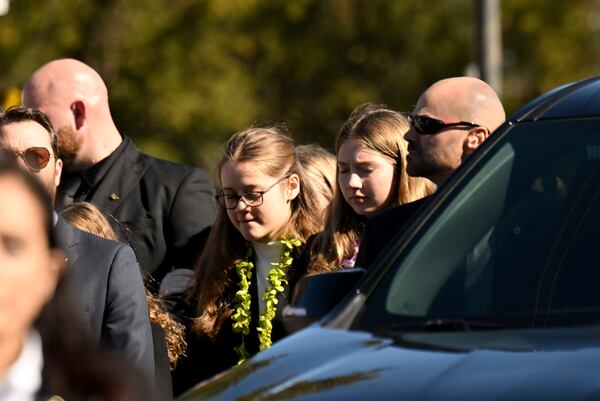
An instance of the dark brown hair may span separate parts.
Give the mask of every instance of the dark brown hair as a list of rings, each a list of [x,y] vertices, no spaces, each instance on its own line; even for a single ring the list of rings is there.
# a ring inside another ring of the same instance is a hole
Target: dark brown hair
[[[57,136],[55,131],[48,117],[42,112],[38,110],[21,106],[14,106],[0,112],[0,126],[7,125],[7,124],[31,121],[35,122],[42,126],[49,134],[52,151],[56,158],[60,158]]]

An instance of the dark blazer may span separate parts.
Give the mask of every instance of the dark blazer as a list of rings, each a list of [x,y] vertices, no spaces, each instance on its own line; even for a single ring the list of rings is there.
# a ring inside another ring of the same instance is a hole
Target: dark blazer
[[[55,233],[59,244],[65,253],[69,271],[80,299],[77,305],[81,321],[87,324],[92,339],[97,343],[107,344],[113,350],[138,366],[152,378],[154,374],[154,362],[152,338],[148,309],[142,277],[133,252],[129,246],[115,241],[107,240],[71,227],[59,216],[55,226]]]
[[[165,333],[161,326],[157,323],[151,322],[151,326],[153,339],[155,367],[155,371],[154,384],[161,399],[170,400],[173,398],[171,374],[168,353],[168,349],[166,341]]]
[[[86,193],[83,198],[76,198],[75,201],[89,201],[117,220],[112,222],[121,239],[131,245],[143,270],[150,273],[158,282],[173,266],[191,268],[202,247],[205,236],[201,233],[212,224],[215,209],[214,196],[214,188],[211,178],[205,171],[195,167],[164,161],[142,153],[126,135],[122,144],[122,150],[104,177],[97,186]]]
[[[42,384],[35,398],[36,401],[79,400],[110,401],[168,401],[173,399],[157,392],[151,379],[134,367],[124,361],[114,354],[98,348],[93,348],[87,341],[86,333],[76,329],[67,334],[68,342],[55,336],[66,336],[58,327],[54,327],[50,332],[41,331],[43,359]]]
[[[414,216],[429,197],[425,197],[416,201],[409,203],[392,207],[369,219],[361,236],[359,251],[355,265],[357,267],[369,268],[377,258],[385,249],[398,232],[405,228],[407,222]]]
[[[42,334],[43,360],[42,385],[35,397],[35,401],[81,400],[108,401],[169,401],[173,399],[157,393],[151,381],[142,373],[113,354],[102,350],[83,347],[75,340],[76,344],[71,350],[60,345],[65,343],[57,340],[52,335],[62,335],[56,330],[50,335]],[[85,333],[79,332],[78,334],[85,337]]]
[[[82,400],[107,401],[169,401],[173,399],[157,393],[151,381],[136,369],[117,358],[113,354],[102,352],[94,352],[99,350],[81,349],[77,355],[71,353],[66,357],[63,349],[56,349],[49,355],[47,344],[43,344],[43,351],[44,365],[42,373],[42,385],[35,397],[35,401]]]

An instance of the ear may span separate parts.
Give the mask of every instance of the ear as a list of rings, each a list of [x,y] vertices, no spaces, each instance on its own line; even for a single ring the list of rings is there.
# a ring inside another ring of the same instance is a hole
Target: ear
[[[301,185],[299,176],[296,174],[291,174],[289,178],[288,178],[286,191],[287,191],[288,200],[290,201],[296,198],[299,194]]]
[[[476,149],[489,137],[489,132],[486,128],[482,127],[477,127],[469,131],[466,138],[465,143],[465,147],[469,154]]]
[[[54,174],[55,174],[54,178],[55,182],[55,187],[59,187],[58,186],[60,183],[61,176],[62,174],[62,170],[63,164],[62,160],[57,158],[55,163],[54,170],[55,168]]]
[[[70,108],[73,115],[76,130],[78,130],[84,125],[86,116],[86,109],[85,104],[81,101],[77,100],[71,104]]]

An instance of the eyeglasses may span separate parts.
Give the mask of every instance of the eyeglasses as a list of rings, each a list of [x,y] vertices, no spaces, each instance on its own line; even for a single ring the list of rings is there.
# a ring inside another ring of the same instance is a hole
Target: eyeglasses
[[[290,176],[288,174],[277,181],[269,187],[263,191],[254,191],[242,193],[241,195],[224,193],[222,192],[216,195],[215,198],[218,202],[220,206],[227,210],[234,209],[237,207],[239,201],[242,200],[246,206],[252,207],[256,207],[262,205],[264,201],[263,195],[269,191],[273,188],[279,183],[285,179],[286,179]]]
[[[449,127],[457,126],[472,127],[480,127],[480,125],[473,122],[463,121],[458,121],[454,122],[450,121],[445,121],[425,116],[419,115],[409,115],[408,117],[411,125],[416,131],[419,135],[432,135],[437,133],[443,129]]]
[[[23,151],[20,151],[15,149],[11,149],[5,148],[0,151],[6,156],[15,159],[19,157],[24,161],[28,168],[35,171],[39,171],[45,168],[48,164],[51,157],[53,156],[47,148],[43,147],[30,147]]]

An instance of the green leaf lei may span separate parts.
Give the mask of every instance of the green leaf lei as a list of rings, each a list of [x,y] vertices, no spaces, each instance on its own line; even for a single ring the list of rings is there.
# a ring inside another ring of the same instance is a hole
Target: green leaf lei
[[[276,314],[278,300],[276,296],[284,291],[284,286],[288,284],[286,277],[287,272],[293,261],[292,253],[294,249],[301,246],[300,240],[289,237],[280,240],[282,248],[279,262],[272,262],[273,268],[268,272],[267,280],[270,284],[262,298],[266,303],[264,313],[260,315],[257,328],[259,343],[259,350],[265,350],[271,346],[272,321]],[[244,345],[244,335],[250,334],[251,310],[251,295],[249,289],[253,273],[254,265],[250,260],[253,246],[249,245],[245,260],[238,261],[235,265],[236,273],[239,281],[238,288],[234,298],[234,312],[231,316],[233,331],[237,333],[242,333],[242,343],[234,349],[239,358],[238,365],[251,356]]]

